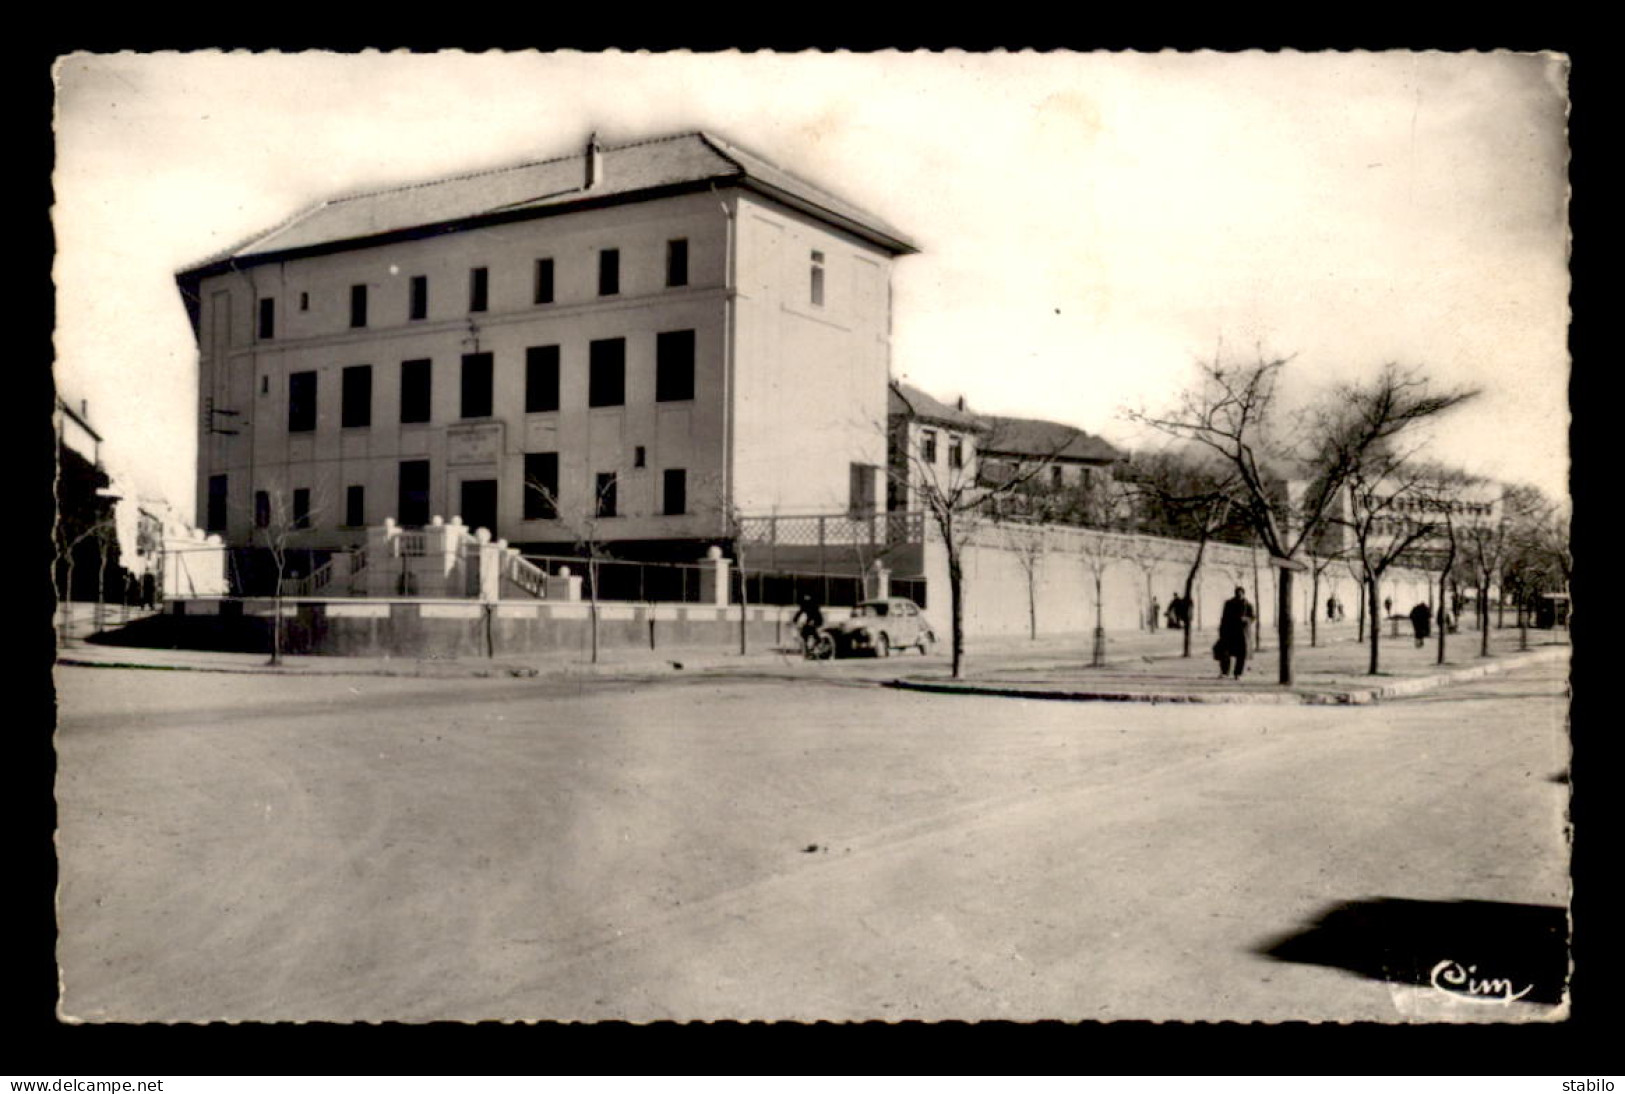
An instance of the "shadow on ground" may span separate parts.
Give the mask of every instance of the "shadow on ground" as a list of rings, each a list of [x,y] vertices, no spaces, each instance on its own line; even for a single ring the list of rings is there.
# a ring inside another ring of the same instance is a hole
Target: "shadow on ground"
[[[1487,901],[1424,901],[1384,897],[1335,905],[1304,930],[1262,946],[1258,952],[1276,960],[1344,969],[1368,978],[1397,984],[1439,988],[1452,994],[1496,998],[1521,992],[1520,1002],[1559,1005],[1568,975],[1568,915],[1562,907]]]

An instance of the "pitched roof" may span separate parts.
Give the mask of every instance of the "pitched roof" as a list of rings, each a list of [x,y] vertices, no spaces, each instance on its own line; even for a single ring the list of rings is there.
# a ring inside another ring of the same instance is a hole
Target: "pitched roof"
[[[1097,463],[1118,461],[1124,458],[1123,453],[1107,442],[1073,426],[1047,420],[989,416],[985,419],[990,430],[980,445],[984,454],[1021,456],[1033,458]]]
[[[913,253],[919,249],[894,228],[839,197],[794,176],[763,159],[708,133],[691,132],[602,148],[595,184],[585,187],[587,150],[564,156],[328,200],[216,257],[181,272],[183,282],[230,260],[235,265],[284,257],[291,252],[339,250],[442,230],[458,230],[486,222],[525,219],[571,208],[639,200],[654,191],[675,192],[716,184],[741,186],[765,194],[897,254]]]
[[[900,381],[892,381],[890,385],[888,414],[893,415],[904,415],[923,421],[941,424],[960,429],[979,431],[986,429],[986,423],[977,415],[953,405],[943,403],[918,388]]]

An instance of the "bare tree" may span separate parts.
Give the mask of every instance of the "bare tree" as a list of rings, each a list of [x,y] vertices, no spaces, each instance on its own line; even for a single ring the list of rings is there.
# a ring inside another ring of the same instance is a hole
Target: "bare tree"
[[[74,580],[77,553],[82,544],[94,541],[97,547],[100,570],[98,577],[98,602],[101,597],[101,589],[110,542],[117,538],[115,517],[110,513],[92,520],[86,527],[72,527],[59,518],[56,528],[57,560],[63,571],[62,616],[59,625],[58,645],[66,646],[71,638],[72,628]],[[96,625],[100,623],[98,607]]]
[[[1226,464],[1188,453],[1167,450],[1131,458],[1121,480],[1133,507],[1135,529],[1145,534],[1194,542],[1180,595],[1186,607],[1180,615],[1183,657],[1190,658],[1194,620],[1194,586],[1206,556],[1208,545],[1234,524],[1233,516],[1238,510],[1239,480]]]
[[[963,676],[964,648],[964,551],[980,528],[999,518],[1002,507],[1042,473],[1073,438],[1065,438],[1053,453],[1028,459],[1002,459],[996,474],[981,473],[976,458],[963,456],[945,461],[923,458],[909,426],[923,417],[898,384],[891,389],[904,408],[901,418],[883,429],[893,450],[886,469],[899,487],[918,499],[943,545],[948,569],[950,603],[951,673],[957,679]],[[984,439],[994,436],[994,427],[984,426],[977,430],[965,429],[965,433],[979,433]]]
[[[1409,429],[1467,400],[1471,391],[1428,392],[1426,379],[1392,364],[1384,367],[1375,381],[1338,388],[1314,413],[1293,415],[1282,409],[1278,395],[1279,378],[1289,359],[1265,359],[1261,352],[1254,363],[1230,366],[1218,358],[1201,367],[1198,382],[1184,393],[1175,409],[1162,414],[1134,413],[1132,419],[1204,446],[1236,473],[1245,510],[1260,543],[1279,570],[1277,617],[1280,684],[1292,684],[1294,570],[1302,567],[1296,556],[1320,533],[1329,513],[1357,468]],[[1288,472],[1306,469],[1301,491],[1287,487]]]
[[[290,548],[296,533],[309,527],[313,515],[309,507],[307,493],[297,509],[289,492],[279,486],[263,492],[264,507],[256,501],[256,531],[272,562],[274,579],[270,664],[280,665],[283,659],[284,637],[284,598]]]
[[[1103,667],[1106,662],[1106,634],[1104,626],[1103,601],[1104,575],[1123,555],[1117,542],[1105,534],[1093,532],[1084,533],[1079,549],[1084,565],[1092,580],[1095,621],[1092,638],[1091,667]]]
[[[577,552],[581,555],[586,566],[589,604],[590,658],[595,665],[600,660],[600,613],[599,609],[600,563],[613,558],[602,535],[601,524],[604,518],[618,515],[618,474],[609,474],[596,481],[589,504],[577,512],[567,514],[560,504],[560,499],[552,486],[532,476],[525,478],[525,489],[541,498],[546,510],[572,538]]]

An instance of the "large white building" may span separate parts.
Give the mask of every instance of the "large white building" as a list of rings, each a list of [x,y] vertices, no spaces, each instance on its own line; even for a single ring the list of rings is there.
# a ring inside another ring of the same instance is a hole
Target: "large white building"
[[[606,148],[593,141],[573,155],[327,201],[275,229],[177,276],[200,345],[198,510],[203,526],[239,548],[258,543],[257,530],[287,520],[295,549],[336,550],[363,542],[365,528],[391,518],[408,527],[451,515],[530,551],[564,550],[585,537],[616,543],[621,557],[695,557],[701,544],[728,540],[739,516],[878,510],[884,502],[892,260],[917,248],[883,221],[712,135],[689,133]]]

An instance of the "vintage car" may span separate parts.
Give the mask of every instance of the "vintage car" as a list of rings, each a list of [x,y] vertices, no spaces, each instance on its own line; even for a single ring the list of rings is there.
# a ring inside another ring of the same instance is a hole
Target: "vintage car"
[[[934,628],[915,603],[907,598],[893,597],[864,601],[855,606],[849,619],[829,625],[824,632],[833,640],[828,649],[834,656],[841,656],[871,653],[878,657],[888,657],[892,651],[912,647],[929,655],[936,640]]]

